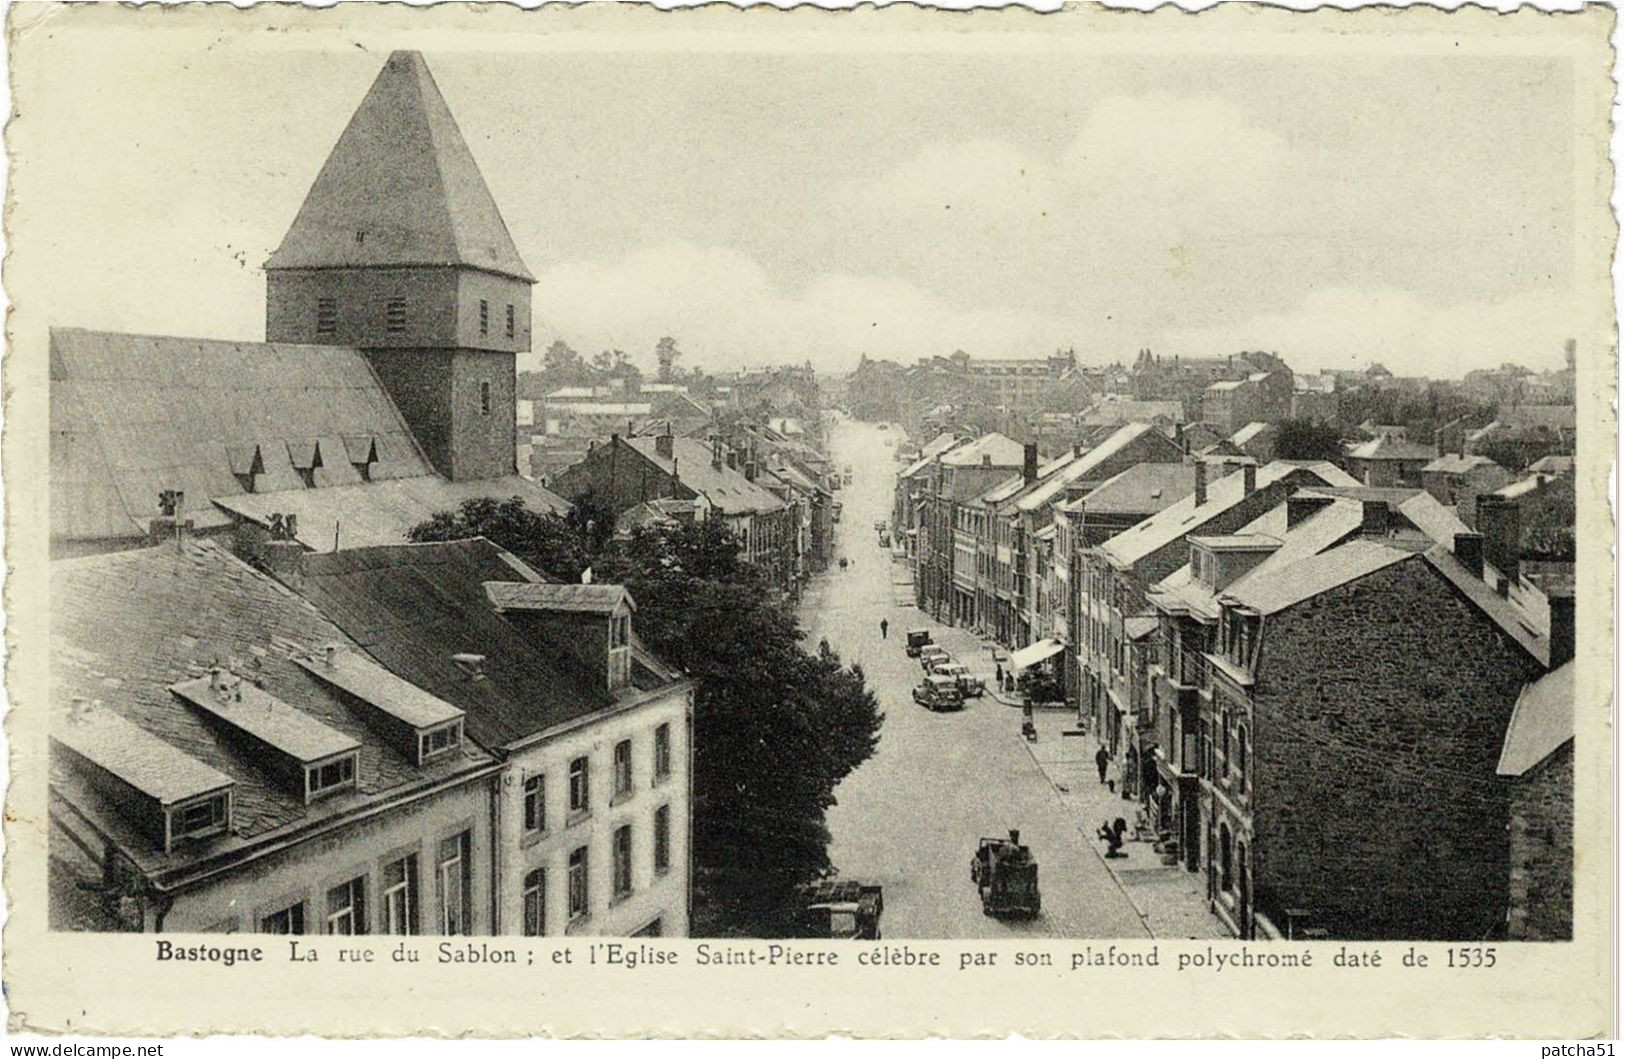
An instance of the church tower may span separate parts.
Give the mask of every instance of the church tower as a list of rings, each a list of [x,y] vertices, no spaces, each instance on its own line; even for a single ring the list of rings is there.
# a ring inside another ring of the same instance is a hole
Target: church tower
[[[421,54],[400,50],[392,53],[327,159],[282,243],[267,261],[267,341],[346,345],[363,350],[435,468],[454,481],[515,474],[515,356],[530,349],[530,288],[534,284],[464,139]]]

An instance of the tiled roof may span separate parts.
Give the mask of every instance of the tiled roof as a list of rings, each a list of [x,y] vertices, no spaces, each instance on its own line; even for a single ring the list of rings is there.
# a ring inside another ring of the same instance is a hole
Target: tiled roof
[[[713,450],[710,444],[693,438],[673,438],[673,458],[659,456],[656,437],[621,438],[621,443],[629,446],[666,474],[674,472],[684,486],[705,497],[712,506],[726,515],[774,512],[784,509],[785,503],[764,487],[746,478],[744,474],[723,462],[721,468],[713,466]]]
[[[1206,503],[1197,506],[1194,493],[1111,538],[1101,546],[1101,552],[1111,563],[1129,567],[1190,532],[1198,532],[1208,521],[1229,510],[1246,497],[1244,475],[1235,472],[1208,485]],[[1263,488],[1299,472],[1304,484],[1319,484],[1355,486],[1359,483],[1335,465],[1325,462],[1276,460],[1258,469],[1256,476],[1256,487]]]
[[[355,813],[377,803],[485,766],[491,758],[471,746],[421,768],[391,747],[342,696],[311,677],[295,660],[335,642],[348,643],[343,633],[307,603],[210,542],[190,542],[51,563],[52,698],[59,710],[75,698],[100,701],[94,709],[114,714],[204,766],[235,781],[232,834],[186,844],[167,855],[90,791],[70,764],[52,762],[52,786],[76,804],[90,807],[144,868],[155,873],[182,872],[195,862],[240,854],[281,835]],[[270,695],[313,721],[361,745],[356,793],[328,797],[309,805],[266,771],[262,760],[171,690],[171,685],[200,678],[216,663],[245,678],[244,688]],[[52,718],[53,731],[68,723],[65,713]]]
[[[994,432],[983,435],[975,440],[954,448],[943,455],[942,462],[945,466],[982,466],[985,456],[993,467],[1021,467],[1024,456],[1023,444],[1013,440],[1002,434]]]
[[[58,539],[125,538],[144,535],[148,521],[159,514],[159,492],[174,488],[187,494],[181,514],[203,527],[225,525],[230,520],[207,501],[244,492],[236,471],[262,470],[255,487],[262,491],[304,488],[293,459],[314,444],[323,455],[313,491],[362,482],[351,460],[377,454],[369,473],[375,482],[434,473],[362,353],[346,347],[221,341],[54,328],[51,332],[51,532]]]
[[[1154,427],[1145,423],[1134,423],[1123,426],[1101,443],[1069,461],[1017,501],[1015,506],[1022,511],[1036,510],[1054,501],[1071,483],[1084,480],[1109,460],[1123,452],[1129,445],[1148,435],[1162,443],[1170,456],[1178,456],[1177,447]]]
[[[323,489],[295,489],[269,493],[240,494],[215,500],[219,507],[265,527],[273,514],[296,514],[298,541],[317,552],[333,551],[335,544],[344,549],[406,543],[411,529],[440,512],[456,511],[466,499],[487,498],[503,501],[516,496],[536,512],[562,514],[570,508],[568,503],[539,484],[516,475],[492,479],[453,481],[433,475]]]
[[[624,601],[635,610],[632,598],[624,586],[609,584],[526,583],[507,581],[488,581],[484,585],[488,599],[497,610],[532,610],[580,612],[610,614]]]
[[[1422,472],[1429,473],[1463,474],[1480,467],[1495,466],[1494,461],[1485,456],[1449,453],[1437,458],[1423,467]]]
[[[1220,601],[1264,615],[1276,613],[1293,605],[1402,561],[1415,557],[1415,552],[1368,540],[1354,540],[1342,546],[1273,570],[1269,576],[1245,579],[1245,583],[1232,586],[1220,595]]]
[[[1523,776],[1574,737],[1574,663],[1570,661],[1524,687],[1517,700],[1509,722],[1497,771],[1501,776]]]
[[[264,266],[271,269],[429,265],[462,265],[533,282],[473,157],[423,57],[415,51],[393,51],[328,156],[283,241]]]
[[[302,573],[288,582],[327,615],[378,662],[404,678],[466,711],[465,728],[474,739],[492,748],[506,745],[609,706],[613,701],[601,674],[589,671],[562,646],[527,634],[502,618],[487,598],[487,581],[540,581],[500,548],[482,539],[354,550],[307,556]],[[461,653],[483,655],[482,678],[474,679],[452,656]]]
[[[1372,460],[1433,460],[1439,455],[1434,445],[1419,443],[1384,435],[1356,446],[1347,453],[1350,458]]]
[[[1130,514],[1152,514],[1191,494],[1194,489],[1194,468],[1189,463],[1139,463],[1106,480],[1077,502],[1087,514],[1111,515]]]

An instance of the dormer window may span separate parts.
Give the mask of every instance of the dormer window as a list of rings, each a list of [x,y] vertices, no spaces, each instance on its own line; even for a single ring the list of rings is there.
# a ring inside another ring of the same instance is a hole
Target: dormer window
[[[169,810],[169,834],[172,841],[202,838],[226,832],[229,819],[229,794],[221,793],[211,797],[175,806]]]
[[[459,719],[453,723],[421,733],[419,740],[420,749],[419,760],[420,765],[432,758],[452,751],[461,746],[463,722]]]
[[[306,796],[307,802],[347,790],[353,790],[356,785],[356,774],[359,754],[353,753],[341,758],[317,765],[309,766],[306,770]]]

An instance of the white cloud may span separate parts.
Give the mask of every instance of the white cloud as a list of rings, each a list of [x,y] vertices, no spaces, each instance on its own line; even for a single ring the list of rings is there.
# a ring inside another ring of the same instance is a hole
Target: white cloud
[[[1170,353],[1193,354],[1246,349],[1278,351],[1291,365],[1304,368],[1362,368],[1377,360],[1397,374],[1455,378],[1472,369],[1513,361],[1538,370],[1562,367],[1564,338],[1575,337],[1576,318],[1570,299],[1549,291],[1532,292],[1499,302],[1433,306],[1405,291],[1327,288],[1314,291],[1294,310],[1255,315],[1233,324],[1168,333],[1163,349]]]
[[[861,354],[906,359],[963,348],[985,356],[1019,356],[1052,349],[1076,329],[1069,321],[1011,309],[956,306],[898,278],[828,272],[796,292],[775,287],[760,263],[734,250],[679,243],[641,249],[615,264],[580,263],[557,266],[540,275],[536,292],[537,352],[559,336],[588,356],[602,348],[620,348],[646,361],[658,339],[666,333],[716,367],[810,359],[821,368],[850,368]]]

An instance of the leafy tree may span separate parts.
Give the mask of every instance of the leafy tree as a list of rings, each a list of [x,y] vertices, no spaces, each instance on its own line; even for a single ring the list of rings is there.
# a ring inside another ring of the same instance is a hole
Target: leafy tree
[[[1275,448],[1275,456],[1282,459],[1339,461],[1343,455],[1340,437],[1338,431],[1327,425],[1304,419],[1288,419],[1280,423]]]
[[[683,353],[677,346],[676,339],[668,335],[658,340],[655,351],[658,368],[658,380],[663,383],[675,382],[673,374],[676,361],[682,357]]]
[[[796,886],[830,870],[826,817],[837,783],[873,753],[883,716],[859,666],[845,666],[826,642],[813,654],[802,648],[804,633],[792,612],[774,602],[763,573],[741,558],[737,540],[718,521],[689,522],[643,527],[614,547],[598,539],[599,517],[579,514],[566,518],[527,512],[516,502],[469,501],[455,514],[440,514],[412,532],[414,541],[479,532],[552,574],[573,579],[590,563],[599,582],[626,584],[638,603],[637,635],[655,654],[685,670],[696,683],[693,847],[700,933],[709,929],[766,936],[778,931]]]
[[[587,379],[587,366],[581,355],[561,339],[555,339],[543,353],[543,372],[549,386],[553,388],[583,384]]]

